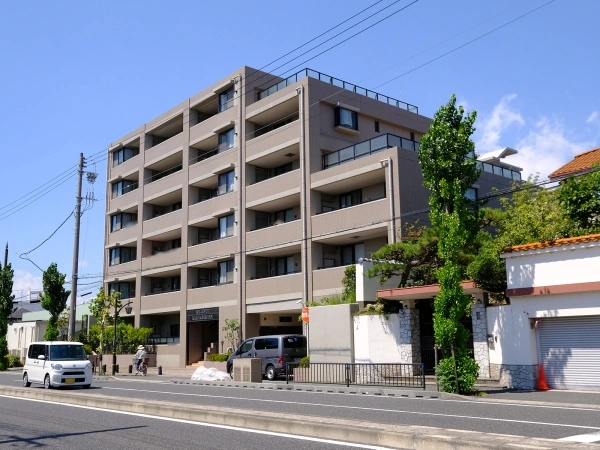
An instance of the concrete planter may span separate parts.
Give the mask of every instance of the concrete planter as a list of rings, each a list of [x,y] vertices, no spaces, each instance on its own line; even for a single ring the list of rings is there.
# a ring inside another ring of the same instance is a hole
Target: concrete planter
[[[221,362],[205,361],[204,363],[204,367],[207,368],[214,368],[220,371],[225,372],[227,371],[227,363],[225,362]]]

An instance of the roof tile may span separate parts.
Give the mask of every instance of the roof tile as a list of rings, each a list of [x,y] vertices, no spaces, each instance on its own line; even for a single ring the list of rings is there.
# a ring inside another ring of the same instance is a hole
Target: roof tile
[[[553,172],[549,176],[550,179],[581,173],[590,170],[595,163],[600,163],[600,148],[590,150],[580,154],[576,155],[574,159]]]
[[[596,242],[600,241],[600,234],[594,234],[568,238],[564,238],[551,241],[531,243],[508,247],[501,253],[508,253],[534,250],[546,248],[570,245],[573,245],[590,242]]]

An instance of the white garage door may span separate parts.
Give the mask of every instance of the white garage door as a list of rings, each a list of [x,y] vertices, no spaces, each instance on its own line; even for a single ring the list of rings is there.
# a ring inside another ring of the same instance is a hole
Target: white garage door
[[[591,316],[589,317],[550,318],[542,319],[539,328],[539,335],[541,358],[547,382],[550,388],[564,389],[600,390],[600,316]]]

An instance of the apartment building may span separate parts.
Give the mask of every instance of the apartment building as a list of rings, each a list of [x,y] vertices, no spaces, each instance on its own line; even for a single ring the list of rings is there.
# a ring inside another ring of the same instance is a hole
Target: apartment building
[[[104,279],[107,289],[121,291],[123,299],[132,299],[135,325],[153,327],[161,366],[180,367],[200,360],[210,343],[218,343],[219,351],[229,346],[222,330],[226,318],[239,319],[245,336],[303,331],[298,319],[303,303],[340,291],[344,268],[369,255],[386,243],[395,241],[404,221],[426,217],[428,191],[424,188],[416,151],[421,137],[427,131],[430,119],[419,114],[417,107],[306,68],[283,80],[246,66],[109,145],[106,215]],[[482,163],[483,173],[471,196],[510,186],[511,180],[520,178],[520,171],[493,155]]]

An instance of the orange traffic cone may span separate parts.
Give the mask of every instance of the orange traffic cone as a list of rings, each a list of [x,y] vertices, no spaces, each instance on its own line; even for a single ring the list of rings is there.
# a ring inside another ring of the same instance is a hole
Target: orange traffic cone
[[[536,388],[538,390],[546,391],[550,389],[547,384],[544,372],[543,365],[539,363],[539,375],[538,382]]]

